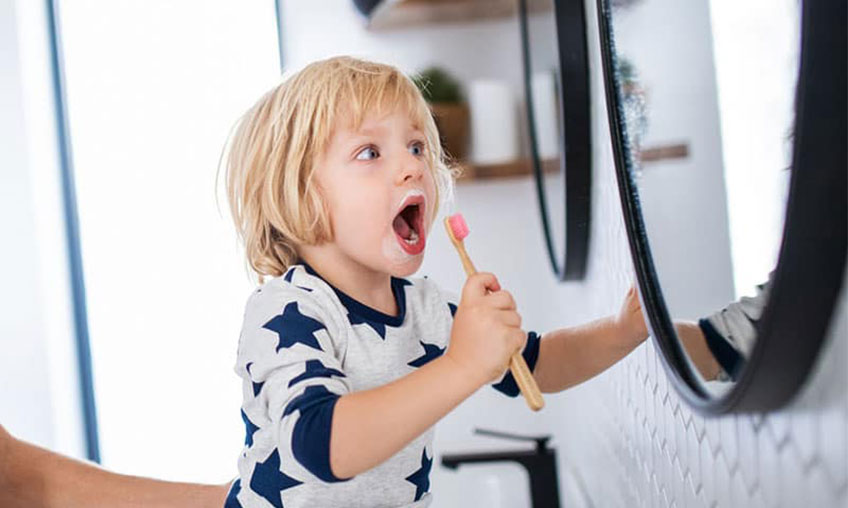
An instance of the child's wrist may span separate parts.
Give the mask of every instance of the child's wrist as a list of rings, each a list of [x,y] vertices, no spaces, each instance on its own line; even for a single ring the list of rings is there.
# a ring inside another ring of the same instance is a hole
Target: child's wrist
[[[638,328],[628,319],[619,315],[617,316],[611,316],[612,324],[615,335],[618,339],[619,344],[623,347],[628,349],[632,349],[639,345],[646,337],[642,337]]]
[[[448,376],[450,383],[469,391],[472,393],[485,384],[485,379],[447,352],[436,360],[440,362],[448,372]]]

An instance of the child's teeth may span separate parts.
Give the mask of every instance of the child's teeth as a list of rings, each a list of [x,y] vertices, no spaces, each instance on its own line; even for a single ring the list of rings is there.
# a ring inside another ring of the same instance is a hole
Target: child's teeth
[[[408,239],[404,239],[405,242],[411,245],[417,243],[418,239],[418,235],[416,231],[412,230],[410,233],[410,237]]]

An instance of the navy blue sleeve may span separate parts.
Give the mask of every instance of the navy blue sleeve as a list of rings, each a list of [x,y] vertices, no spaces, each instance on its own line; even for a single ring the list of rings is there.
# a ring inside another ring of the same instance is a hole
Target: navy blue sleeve
[[[709,349],[719,364],[733,381],[737,381],[742,369],[745,364],[745,360],[742,356],[712,325],[707,319],[700,319],[698,324],[704,335]]]
[[[523,350],[522,355],[526,362],[531,373],[533,372],[538,359],[540,344],[540,338],[536,333],[532,331],[528,333],[527,341]],[[519,388],[512,374],[511,370],[508,369],[503,379],[499,382],[492,385],[492,387],[510,397],[517,397],[520,392]]]
[[[338,399],[352,390],[340,361],[335,355],[336,346],[326,324],[330,322],[321,307],[311,300],[308,294],[300,290],[286,291],[255,300],[252,310],[257,316],[247,316],[241,339],[238,370],[244,378],[243,393],[245,400],[242,412],[247,431],[246,448],[275,446],[282,455],[282,460],[286,460],[287,451],[307,470],[320,480],[327,482],[347,481],[335,476],[330,467],[330,440],[333,412]],[[270,466],[272,477],[276,474]]]
[[[292,434],[292,449],[294,457],[315,476],[326,482],[337,482],[349,480],[336,477],[332,472],[330,465],[329,454],[332,419],[335,405],[340,396],[327,390],[324,385],[311,385],[306,388],[302,394],[291,400],[284,411],[284,417],[295,411],[300,411],[300,416],[294,426]]]

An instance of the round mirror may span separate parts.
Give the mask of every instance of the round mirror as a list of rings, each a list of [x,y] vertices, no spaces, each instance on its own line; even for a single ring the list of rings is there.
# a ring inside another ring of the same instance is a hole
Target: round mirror
[[[845,43],[835,50],[833,37],[845,39],[844,24],[839,28],[838,13],[792,0],[741,3],[716,0],[598,0],[609,113],[623,205],[642,298],[651,329],[681,394],[706,412],[772,407],[784,402],[800,383],[761,390],[765,395],[746,397],[744,389],[755,383],[757,366],[775,355],[791,363],[792,377],[802,379],[814,358],[842,280],[845,257]],[[789,279],[805,276],[810,293],[805,301]],[[775,331],[777,318],[806,335],[789,337],[785,328]],[[817,115],[818,103],[840,113]],[[820,159],[817,169],[805,164],[805,157]],[[804,259],[792,259],[791,251],[803,252]],[[818,59],[818,66],[804,66],[812,57]],[[841,51],[842,59],[824,54]],[[821,219],[811,220],[818,206]],[[822,302],[823,308],[813,309],[813,301]],[[816,255],[826,262],[815,267]],[[830,89],[834,97],[820,95]]]
[[[584,6],[582,2],[563,2],[551,0],[520,0],[519,17],[522,38],[525,93],[531,151],[546,247],[553,270],[559,280],[579,280],[585,276],[589,239],[589,228],[591,165],[589,90]]]

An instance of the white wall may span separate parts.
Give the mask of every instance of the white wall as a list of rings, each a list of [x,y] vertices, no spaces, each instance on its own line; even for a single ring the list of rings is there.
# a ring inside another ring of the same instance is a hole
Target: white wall
[[[316,2],[301,2],[289,0],[278,0],[281,6],[282,42],[284,63],[287,72],[298,69],[312,61],[340,54],[370,59],[394,65],[405,72],[412,73],[437,64],[463,82],[478,79],[496,78],[506,81],[513,88],[517,115],[523,115],[519,99],[523,95],[520,53],[520,36],[515,20],[497,21],[471,24],[451,23],[435,27],[413,27],[376,33],[364,29],[364,19],[351,1],[335,0]],[[520,124],[519,136],[526,137],[526,129]]]
[[[677,319],[695,320],[711,314],[736,299],[733,282],[734,268],[732,264],[723,160],[723,140],[721,134],[708,0],[681,2],[673,0],[652,0],[617,10],[613,13],[616,49],[634,65],[639,83],[646,93],[647,127],[642,139],[642,148],[687,143],[689,152],[686,158],[643,163],[636,179],[645,226],[655,266],[671,316]],[[674,21],[655,26],[653,22],[661,16]]]
[[[498,440],[469,437],[472,427],[481,426],[526,433],[553,433],[559,456],[563,506],[843,506],[848,480],[848,404],[846,372],[848,365],[848,307],[843,300],[826,349],[804,393],[786,409],[765,416],[745,415],[706,419],[692,413],[670,387],[653,344],[648,342],[615,367],[583,385],[546,398],[548,406],[539,414],[531,414],[520,400],[509,400],[482,389],[439,423],[435,442],[440,452],[511,446]],[[479,268],[494,271],[515,296],[527,327],[541,331],[560,326],[580,323],[615,311],[631,279],[632,271],[614,174],[600,73],[594,2],[588,1],[593,100],[594,180],[590,257],[587,278],[579,283],[555,284],[545,257],[532,181],[527,179],[467,184],[459,186],[456,200],[472,231],[466,243]],[[284,57],[292,65],[336,54],[354,54],[395,63],[407,70],[421,63],[439,62],[465,79],[519,68],[517,47],[503,47],[518,41],[515,22],[491,22],[375,34],[363,30],[348,0],[307,4],[291,0],[281,0],[284,24]],[[421,272],[454,290],[461,286],[463,275],[451,246],[439,235],[433,235]],[[434,506],[455,506],[462,469],[455,473],[433,468]],[[466,471],[466,491],[477,480]],[[516,470],[508,470],[500,478],[520,475]]]

